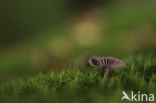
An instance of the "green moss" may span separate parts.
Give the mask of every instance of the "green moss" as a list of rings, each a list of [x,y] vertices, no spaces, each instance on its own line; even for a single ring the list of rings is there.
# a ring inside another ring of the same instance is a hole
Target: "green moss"
[[[23,81],[22,79],[18,81],[10,82],[0,87],[0,102],[2,103],[13,102],[17,103],[21,103],[21,100],[23,103],[46,102],[44,101],[51,102],[61,102],[74,103],[72,102],[78,103],[82,102],[99,103],[107,102],[108,103],[120,102],[123,90],[130,91],[137,91],[155,93],[156,88],[154,85],[156,84],[155,65],[153,61],[155,61],[155,57],[144,57],[141,55],[136,58],[136,56],[125,58],[124,60],[126,64],[126,67],[116,69],[112,69],[107,77],[101,78],[100,74],[101,70],[98,68],[94,68],[88,67],[80,69],[76,69],[76,68],[66,70],[59,73],[53,72],[50,73],[45,75],[46,74],[39,74],[36,76]]]

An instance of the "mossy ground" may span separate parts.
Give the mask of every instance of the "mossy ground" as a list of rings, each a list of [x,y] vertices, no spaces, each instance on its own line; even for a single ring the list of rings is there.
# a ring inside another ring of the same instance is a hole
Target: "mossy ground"
[[[122,68],[112,69],[111,70],[108,76],[101,78],[100,74],[101,70],[100,68],[95,68],[89,67],[83,68],[77,69],[79,68],[73,68],[66,70],[63,71],[59,73],[53,72],[51,72],[47,74],[38,74],[37,76],[10,82],[0,87],[0,102],[3,103],[9,103],[7,102],[16,103],[44,103],[51,102],[62,103],[60,102],[67,103],[115,103],[119,103],[121,102],[122,92],[123,90],[127,92],[133,91],[137,93],[139,91],[142,93],[151,93],[155,94],[156,92],[156,66],[155,62],[156,60],[154,56],[153,56],[134,55],[136,56],[126,57],[128,58],[123,58],[123,60],[126,64],[126,66]],[[124,100],[123,102],[125,103],[130,101],[128,101]]]

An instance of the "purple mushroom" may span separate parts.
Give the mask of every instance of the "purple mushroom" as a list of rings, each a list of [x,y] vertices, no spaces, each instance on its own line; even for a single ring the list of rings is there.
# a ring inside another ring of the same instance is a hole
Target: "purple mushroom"
[[[92,56],[91,58],[90,56],[89,62],[91,66],[95,67],[98,66],[96,67],[101,67],[103,69],[102,72],[102,77],[103,77],[105,73],[107,75],[110,69],[110,68],[114,68],[121,67],[125,66],[125,63],[122,61],[116,58],[112,57],[104,57]]]

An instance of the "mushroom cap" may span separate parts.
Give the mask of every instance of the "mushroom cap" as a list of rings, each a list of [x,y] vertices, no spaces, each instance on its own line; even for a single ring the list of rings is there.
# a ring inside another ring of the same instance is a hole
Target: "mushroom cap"
[[[103,57],[93,56],[91,57],[90,57],[89,61],[90,65],[96,67],[94,66],[103,67],[114,68],[121,67],[125,66],[125,63],[122,61],[116,58],[112,57]]]

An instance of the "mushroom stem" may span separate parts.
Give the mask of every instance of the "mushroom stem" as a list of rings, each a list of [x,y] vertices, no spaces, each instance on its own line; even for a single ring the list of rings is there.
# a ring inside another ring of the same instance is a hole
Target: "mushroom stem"
[[[102,69],[102,73],[101,76],[104,77],[104,75],[107,75],[109,71],[109,68],[106,66],[105,65]]]

